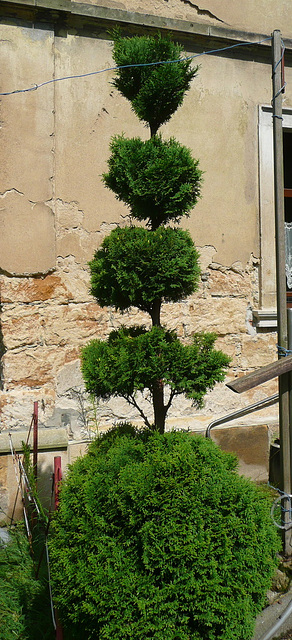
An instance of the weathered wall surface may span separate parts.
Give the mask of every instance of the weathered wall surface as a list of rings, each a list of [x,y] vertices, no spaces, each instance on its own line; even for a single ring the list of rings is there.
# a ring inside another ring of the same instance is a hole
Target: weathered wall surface
[[[126,0],[122,1],[114,0],[81,0],[81,2],[104,7],[160,16],[198,22],[220,26],[225,25],[234,29],[240,29],[248,32],[265,33],[269,34],[275,29],[280,29],[284,36],[291,37],[292,21],[290,1],[286,0],[275,3],[271,0],[246,0],[243,5],[235,0],[199,0],[195,3],[191,0]]]
[[[2,393],[2,426],[8,428],[29,424],[33,400],[40,400],[40,421],[48,426],[67,426],[71,436],[78,438],[86,436],[86,425],[82,416],[81,406],[84,401],[79,365],[80,348],[94,337],[106,337],[111,329],[116,328],[122,323],[129,324],[148,321],[147,316],[133,312],[122,316],[111,311],[101,309],[88,295],[88,272],[69,259],[60,259],[58,271],[43,278],[12,279],[2,276],[2,328],[6,350],[4,358],[4,389]],[[244,270],[224,269],[219,265],[215,264],[204,271],[203,281],[199,292],[187,301],[174,305],[164,305],[161,318],[168,327],[175,329],[183,340],[189,340],[193,332],[207,329],[218,333],[217,345],[232,357],[231,377],[275,360],[275,336],[271,334],[256,334],[250,324],[250,306],[253,296],[252,280],[256,273],[256,266],[252,263]],[[262,398],[274,385],[266,384],[264,389],[255,390],[241,399],[221,384],[207,397],[205,410],[195,412],[188,401],[178,400],[170,415],[169,425],[185,428],[198,428],[206,426],[214,418],[248,402]],[[92,406],[85,404],[91,418],[93,428],[106,426],[117,420],[129,416],[125,404],[117,401],[99,404],[94,422]],[[202,255],[209,254],[209,249],[204,249]],[[130,418],[136,415],[130,411]],[[265,420],[269,414],[266,409]]]
[[[88,433],[88,428],[101,429],[122,418],[137,417],[119,400],[92,406],[84,394],[80,372],[80,348],[94,337],[103,338],[122,323],[148,322],[148,318],[134,310],[122,316],[109,309],[101,309],[90,296],[88,262],[106,234],[117,224],[128,224],[128,211],[102,184],[101,175],[106,168],[111,136],[124,131],[127,136],[148,137],[149,133],[136,119],[126,101],[111,86],[112,71],[48,84],[34,91],[1,97],[1,131],[0,258],[2,357],[2,389],[0,393],[1,429],[17,429],[29,426],[34,400],[39,400],[41,424],[45,427],[65,427],[70,439],[83,439]],[[205,56],[199,59],[200,70],[182,106],[162,131],[164,137],[174,136],[191,149],[204,171],[202,198],[189,219],[183,221],[183,227],[189,228],[201,253],[202,279],[199,292],[180,304],[163,306],[163,321],[187,342],[195,330],[212,330],[218,334],[217,344],[232,357],[231,378],[277,359],[275,332],[257,333],[252,324],[252,310],[259,305],[259,263],[260,257],[258,171],[258,105],[271,101],[271,68],[269,59],[261,55],[257,62],[255,50],[252,55]],[[15,20],[0,27],[4,61],[0,92],[31,87],[51,79],[83,74],[112,67],[111,45],[105,26],[92,36],[89,27],[78,30],[66,29],[64,22],[55,31],[52,24],[36,24]],[[181,19],[218,23],[218,17],[231,28],[242,28],[270,32],[271,11],[266,11],[264,23],[259,26],[259,6],[251,14],[238,3],[210,2],[204,12],[192,3],[175,0],[143,3],[143,8],[130,0],[124,3],[102,2],[99,6],[139,11]],[[207,396],[204,411],[194,411],[189,402],[178,400],[169,416],[168,427],[202,429],[214,418],[275,391],[275,384],[271,382],[239,398],[222,384]],[[253,422],[272,423],[277,420],[276,409],[270,408],[253,418]],[[192,55],[202,51],[202,42],[194,37],[185,50]],[[292,106],[292,95],[288,85],[286,107]],[[277,5],[283,19],[284,2]]]
[[[0,213],[1,235],[0,243],[1,269],[10,274],[25,274],[47,272],[55,267],[55,244],[54,215],[50,206],[46,204],[52,197],[54,118],[54,88],[52,84],[43,92],[34,92],[5,97],[1,102],[1,162]],[[20,88],[24,85],[31,87],[41,78],[51,78],[54,72],[54,58],[53,54],[54,38],[53,31],[35,28],[5,24],[1,26],[2,61],[1,90]]]

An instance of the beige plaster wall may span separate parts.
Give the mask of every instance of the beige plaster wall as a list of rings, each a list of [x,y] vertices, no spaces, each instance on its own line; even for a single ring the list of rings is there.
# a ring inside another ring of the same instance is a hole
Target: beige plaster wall
[[[229,266],[238,261],[245,265],[252,254],[259,256],[258,207],[258,105],[271,101],[271,65],[232,58],[204,56],[199,59],[200,69],[182,105],[168,124],[160,129],[164,137],[174,136],[181,142],[191,148],[204,173],[202,197],[189,219],[181,223],[190,229],[198,246],[209,244],[216,248],[216,261]],[[145,139],[150,134],[131,111],[129,104],[110,86],[112,71],[95,76],[56,84],[56,142],[55,153],[56,193],[57,255],[63,257],[72,254],[83,263],[109,229],[109,224],[124,224],[128,211],[102,183],[101,176],[107,166],[106,161],[109,155],[109,143],[112,135],[124,133],[128,136],[138,135]],[[69,35],[65,38],[56,38],[56,75],[59,77],[112,67],[111,44],[108,40],[91,40]],[[286,105],[291,107],[291,99],[287,94]],[[240,227],[240,244],[237,236]],[[92,63],[98,59],[98,65]]]
[[[119,401],[93,406],[85,395],[79,366],[80,348],[93,337],[103,338],[122,324],[148,323],[150,319],[134,310],[121,316],[108,309],[101,309],[90,296],[88,263],[97,247],[114,226],[128,223],[127,209],[102,185],[101,174],[106,168],[111,136],[117,133],[147,137],[149,133],[132,113],[129,104],[111,87],[112,72],[49,84],[35,91],[1,97],[1,185],[0,216],[3,224],[0,241],[1,327],[5,352],[3,358],[3,389],[0,393],[1,429],[29,427],[34,399],[38,400],[41,425],[66,428],[69,438],[76,441],[88,436],[88,432],[103,429],[122,418],[136,419],[135,414]],[[218,333],[218,345],[233,358],[229,377],[241,374],[276,359],[275,333],[257,334],[251,324],[251,309],[259,305],[258,158],[257,129],[258,105],[271,102],[271,68],[269,64],[228,57],[203,56],[200,60],[199,74],[180,109],[162,130],[163,137],[173,136],[190,147],[204,172],[202,199],[183,226],[189,227],[201,253],[203,279],[198,294],[177,305],[164,305],[163,322],[178,332],[183,341],[190,341],[193,331],[209,329]],[[1,76],[1,91],[27,87],[48,80],[112,67],[111,44],[105,30],[97,37],[89,37],[82,33],[59,30],[56,36],[51,28],[33,29],[14,24],[0,27],[6,57]],[[275,391],[273,382],[240,398],[221,384],[207,396],[205,409],[197,412],[184,400],[178,400],[169,416],[168,427],[201,428],[220,415]],[[270,408],[254,421],[269,423],[277,420],[276,409]],[[290,70],[287,70],[286,106],[291,106]],[[192,7],[177,1],[176,6],[192,12]],[[191,54],[200,51],[194,37]],[[170,9],[170,2],[155,5]]]
[[[0,199],[0,221],[1,225],[0,244],[0,269],[11,274],[18,274],[46,272],[55,267],[55,250],[54,217],[50,207],[44,204],[52,199],[53,185],[52,179],[54,162],[53,155],[54,125],[54,87],[50,84],[45,91],[35,91],[7,96],[1,100],[0,161],[1,168]],[[1,53],[2,57],[1,92],[33,87],[36,83],[51,78],[54,73],[54,31],[11,25],[1,24]]]
[[[191,231],[198,245],[210,244],[216,248],[215,260],[228,266],[238,261],[245,265],[252,253],[259,257],[258,210],[257,104],[262,101],[269,101],[271,96],[270,69],[268,65],[257,65],[252,62],[204,56],[200,60],[200,70],[180,111],[176,113],[166,129],[169,135],[178,130],[178,138],[192,149],[194,155],[200,159],[200,165],[204,173],[203,180],[202,197],[189,220],[183,222]],[[238,242],[238,232],[240,228],[240,242]]]

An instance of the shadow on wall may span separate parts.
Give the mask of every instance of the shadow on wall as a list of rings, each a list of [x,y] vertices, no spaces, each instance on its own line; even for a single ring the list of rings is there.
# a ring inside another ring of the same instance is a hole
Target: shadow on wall
[[[1,319],[1,314],[2,308],[0,304],[0,390],[3,390],[3,361],[2,359],[4,354],[6,350],[4,344],[3,334],[2,330]]]
[[[269,476],[269,481],[271,485],[277,488],[281,486],[281,479],[280,456],[280,440],[276,438],[275,442],[270,445],[270,453]]]
[[[240,426],[217,428],[212,432],[212,438],[220,448],[225,451],[235,453],[239,458],[238,470],[240,474],[248,477],[257,482],[267,482],[269,477],[269,431],[266,425],[252,425],[250,426]]]

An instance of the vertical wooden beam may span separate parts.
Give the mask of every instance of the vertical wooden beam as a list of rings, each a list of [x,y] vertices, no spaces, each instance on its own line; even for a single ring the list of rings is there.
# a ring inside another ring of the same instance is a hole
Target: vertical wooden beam
[[[279,30],[274,30],[272,39],[273,43],[272,49],[273,67],[272,79],[273,83],[273,136],[274,158],[274,178],[275,214],[276,262],[277,302],[278,346],[288,350],[287,306],[286,299],[286,283],[285,268],[284,189],[283,152],[282,111],[282,76],[281,72],[282,64],[282,45],[281,34]],[[281,488],[286,494],[291,494],[291,468],[289,410],[289,374],[283,374],[279,379],[279,413],[281,452]],[[292,551],[290,544],[291,532],[283,531],[283,538],[284,553],[290,555]],[[284,519],[289,520],[289,514],[286,510],[290,501],[284,500]]]

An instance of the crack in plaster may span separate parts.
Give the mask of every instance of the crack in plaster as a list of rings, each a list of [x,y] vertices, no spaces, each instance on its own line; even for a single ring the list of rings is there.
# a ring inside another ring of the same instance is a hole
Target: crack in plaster
[[[11,188],[9,189],[8,189],[2,193],[0,193],[0,198],[5,198],[8,194],[12,193],[16,193],[22,196],[24,196],[24,193],[15,188]]]
[[[16,273],[18,272],[10,272],[0,267],[0,275],[3,275],[9,278],[17,278],[26,279],[29,277],[43,277],[56,271],[56,267],[54,266],[44,271],[34,272]]]
[[[211,12],[210,10],[206,9],[201,9],[198,5],[193,3],[191,0],[181,0],[183,3],[188,5],[195,9],[197,11],[198,15],[205,15],[214,19],[222,23],[226,24],[224,20],[221,19]]]

